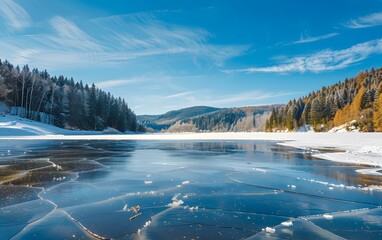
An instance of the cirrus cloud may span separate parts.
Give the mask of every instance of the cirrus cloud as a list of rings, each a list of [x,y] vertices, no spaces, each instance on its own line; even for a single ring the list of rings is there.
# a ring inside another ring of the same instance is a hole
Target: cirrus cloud
[[[372,27],[380,25],[382,25],[382,12],[378,12],[363,16],[356,19],[353,19],[344,24],[345,27],[350,28],[356,29],[361,28],[365,28]]]
[[[157,64],[166,60],[172,60],[169,56],[173,57],[180,61],[192,62],[198,65],[201,61],[218,66],[222,66],[226,60],[244,54],[250,46],[246,45],[227,45],[210,43],[211,34],[204,29],[168,23],[160,20],[151,14],[143,13],[113,16],[94,19],[81,23],[77,23],[66,18],[59,16],[52,18],[46,28],[52,31],[42,34],[36,33],[32,35],[12,36],[0,39],[0,55],[17,64],[23,64],[37,61],[41,67],[52,69],[62,69],[66,67],[84,67],[96,64],[109,65],[116,65],[144,58]],[[24,49],[34,50],[25,54]],[[13,49],[12,52],[6,49]]]
[[[30,24],[30,17],[28,13],[18,4],[12,0],[1,0],[0,3],[0,9],[1,15],[10,27],[14,29],[19,30],[28,27]]]
[[[280,63],[281,64],[263,67],[254,67],[241,69],[227,70],[223,71],[227,73],[238,72],[253,73],[260,72],[271,73],[310,72],[315,72],[315,73],[340,69],[345,68],[353,64],[361,61],[373,54],[382,54],[382,39],[377,39],[375,40],[369,41],[357,44],[345,49],[339,50],[333,50],[329,49],[317,52],[309,55],[293,57]]]

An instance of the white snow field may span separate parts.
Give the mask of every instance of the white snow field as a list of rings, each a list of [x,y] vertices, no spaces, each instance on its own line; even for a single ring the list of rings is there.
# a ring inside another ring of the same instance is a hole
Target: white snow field
[[[63,129],[58,127],[43,123],[16,116],[8,115],[0,116],[0,136],[13,136],[11,137],[20,136],[36,136],[59,135],[83,135],[85,134],[90,135],[97,134],[101,134],[104,132],[90,131],[83,131],[75,130],[77,131]]]
[[[278,141],[280,145],[289,146],[313,152],[313,156],[323,159],[340,162],[349,163],[362,164],[377,167],[382,167],[382,133],[339,132],[331,133],[300,132],[280,133],[250,132],[198,133],[168,133],[146,134],[117,134],[111,135],[104,132],[84,131],[77,131],[67,130],[38,122],[13,116],[0,117],[0,140],[11,139],[38,140],[36,139],[66,140],[224,140],[228,141],[233,140],[255,140]],[[364,170],[358,174],[381,174],[378,170],[372,169],[369,172]],[[326,152],[329,150],[338,150],[342,152]]]

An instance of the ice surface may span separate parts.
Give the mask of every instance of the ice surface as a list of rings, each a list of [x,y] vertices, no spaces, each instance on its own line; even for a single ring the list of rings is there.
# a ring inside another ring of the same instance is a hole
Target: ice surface
[[[39,199],[39,200],[28,201],[23,203],[13,205],[6,207],[0,208],[0,227],[1,239],[9,239],[20,231],[29,224],[30,224],[42,218],[53,210],[54,206],[48,202]]]
[[[7,237],[17,234],[17,238],[29,238],[34,235],[40,238],[90,238],[92,233],[105,238],[128,239],[165,239],[169,236],[173,239],[243,239],[248,238],[339,239],[351,235],[337,229],[350,221],[356,215],[357,231],[365,233],[366,229],[381,228],[378,219],[382,213],[376,210],[381,204],[382,192],[368,189],[381,183],[381,177],[355,173],[357,166],[321,160],[312,157],[312,152],[278,145],[274,142],[256,141],[136,141],[53,141],[37,144],[34,140],[30,145],[24,140],[22,144],[15,140],[13,144],[8,144],[3,152],[13,154],[0,160],[0,176],[3,180],[0,204],[0,231],[7,233]],[[366,233],[366,239],[379,239],[378,232]],[[128,211],[135,206],[140,206],[138,211]],[[326,214],[334,217],[329,220],[324,218]],[[49,177],[40,177],[43,172]],[[24,214],[23,209],[29,209]]]
[[[67,215],[60,211],[54,211],[42,219],[34,223],[29,225],[11,239],[40,239],[44,240],[55,239],[92,239],[88,232],[86,231],[78,224],[69,219]]]
[[[288,226],[278,225],[272,228],[276,231],[272,233],[266,231],[262,231],[251,237],[247,238],[248,240],[267,239],[293,239],[297,240],[316,239],[326,239],[341,240],[345,239],[340,236],[336,235],[328,231],[317,226],[311,222],[303,219],[293,219],[293,226]]]
[[[335,234],[342,236],[347,239],[382,239],[382,218],[381,216],[382,212],[382,208],[376,208],[372,209],[361,209],[357,211],[335,212],[330,214],[333,215],[333,219],[329,221],[325,219],[318,216],[310,219],[313,223],[322,228],[332,232]]]
[[[198,211],[189,211],[189,209],[181,208],[171,208],[171,209],[163,213],[153,217],[151,225],[146,229],[141,232],[141,234],[148,239],[166,239],[166,234],[171,233],[171,239],[201,239],[239,239],[247,237],[259,232],[264,228],[268,226],[276,225],[280,222],[287,219],[283,217],[271,216],[259,214],[233,211],[225,211],[217,209],[209,209],[199,208]]]

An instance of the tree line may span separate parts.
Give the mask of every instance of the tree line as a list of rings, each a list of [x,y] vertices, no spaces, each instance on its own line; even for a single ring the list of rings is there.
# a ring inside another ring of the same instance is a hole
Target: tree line
[[[272,114],[266,122],[266,131],[273,131],[286,130],[290,131],[297,130],[301,127],[307,125],[313,126],[315,131],[326,131],[332,128],[355,120],[355,125],[362,131],[370,132],[371,131],[382,131],[382,68],[376,70],[373,68],[369,71],[362,71],[354,78],[348,79],[328,87],[324,87],[318,91],[312,92],[307,96],[289,101],[288,104],[282,107],[273,109]]]
[[[6,59],[3,63],[0,59],[0,101],[4,102],[13,109],[10,113],[26,118],[47,123],[63,128],[69,129],[92,130],[103,130],[109,127],[114,128],[122,132],[129,131],[142,131],[145,129],[137,123],[135,114],[128,106],[124,99],[115,97],[109,93],[101,90],[94,85],[83,84],[82,81],[76,83],[73,78],[69,78],[62,76],[50,76],[46,70],[42,71],[35,69],[30,70],[27,64],[20,69],[19,65],[15,67],[10,63]]]

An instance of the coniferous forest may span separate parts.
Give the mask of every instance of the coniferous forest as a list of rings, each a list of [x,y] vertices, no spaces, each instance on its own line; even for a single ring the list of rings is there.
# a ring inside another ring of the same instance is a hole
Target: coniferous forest
[[[12,108],[11,113],[26,118],[54,125],[63,128],[69,129],[92,130],[103,130],[109,127],[114,128],[122,132],[129,131],[142,131],[143,127],[139,126],[136,120],[136,116],[128,106],[124,99],[115,97],[110,94],[105,92],[98,88],[93,84],[90,86],[81,82],[75,82],[73,78],[50,76],[46,70],[42,71],[35,69],[30,70],[26,64],[22,69],[13,65],[7,61],[2,62],[0,59],[0,102],[4,102]]]
[[[372,68],[370,71],[362,71],[355,78],[347,79],[329,87],[323,87],[321,90],[311,93],[307,96],[291,101],[286,105],[273,110],[271,115],[266,124],[266,131],[279,131],[286,130],[290,131],[295,130],[306,125],[312,125],[315,131],[326,131],[332,128],[351,122],[362,131],[366,132],[377,131],[382,131],[382,68],[376,70]]]

